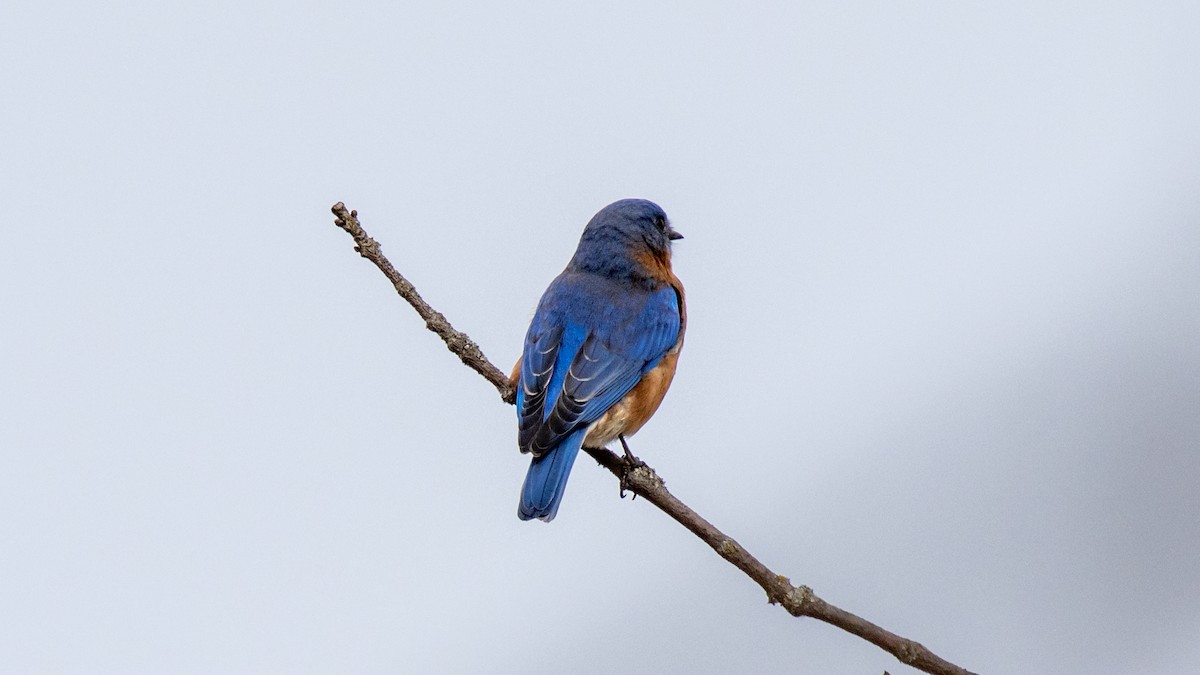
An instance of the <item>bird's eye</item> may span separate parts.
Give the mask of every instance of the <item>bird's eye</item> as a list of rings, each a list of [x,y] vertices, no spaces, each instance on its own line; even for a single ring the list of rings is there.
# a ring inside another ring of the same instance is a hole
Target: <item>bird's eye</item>
[[[666,223],[665,219],[661,216],[656,216],[654,220],[655,225],[658,229],[662,230],[666,228]]]

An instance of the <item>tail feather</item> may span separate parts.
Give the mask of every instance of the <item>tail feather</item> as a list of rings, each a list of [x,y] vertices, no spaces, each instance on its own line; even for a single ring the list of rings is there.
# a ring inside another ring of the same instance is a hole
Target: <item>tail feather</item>
[[[532,460],[522,490],[518,513],[519,518],[523,520],[540,519],[548,523],[554,519],[562,499],[571,469],[581,447],[587,430],[583,428],[576,431],[564,439],[556,448],[542,456]]]

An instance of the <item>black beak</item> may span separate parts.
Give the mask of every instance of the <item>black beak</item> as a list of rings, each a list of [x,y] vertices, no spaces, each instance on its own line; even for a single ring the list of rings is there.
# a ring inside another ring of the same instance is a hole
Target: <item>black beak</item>
[[[672,229],[668,231],[668,238],[671,240],[679,240],[685,238],[682,234]]]

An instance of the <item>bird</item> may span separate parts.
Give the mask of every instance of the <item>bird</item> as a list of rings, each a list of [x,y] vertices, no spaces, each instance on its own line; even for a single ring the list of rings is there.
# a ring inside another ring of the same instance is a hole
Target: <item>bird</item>
[[[686,330],[685,288],[671,269],[672,243],[684,237],[674,229],[661,206],[644,199],[622,199],[603,208],[587,223],[572,259],[541,296],[525,337],[523,349],[510,378],[516,390],[519,450],[533,456],[520,495],[518,518],[551,522],[557,514],[574,461],[581,447],[603,447],[619,438],[627,456],[632,459],[625,438],[637,432],[658,409],[674,377]]]

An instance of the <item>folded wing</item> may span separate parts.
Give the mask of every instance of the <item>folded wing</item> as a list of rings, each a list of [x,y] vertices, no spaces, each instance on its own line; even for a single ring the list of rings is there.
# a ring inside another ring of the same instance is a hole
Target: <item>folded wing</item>
[[[540,456],[557,446],[570,433],[597,420],[639,382],[643,374],[655,366],[677,342],[680,328],[679,300],[673,288],[666,287],[638,298],[636,303],[624,303],[598,321],[579,321],[568,315],[547,315],[559,318],[540,326],[536,316],[526,341],[518,391],[519,430],[518,440],[521,451]]]

